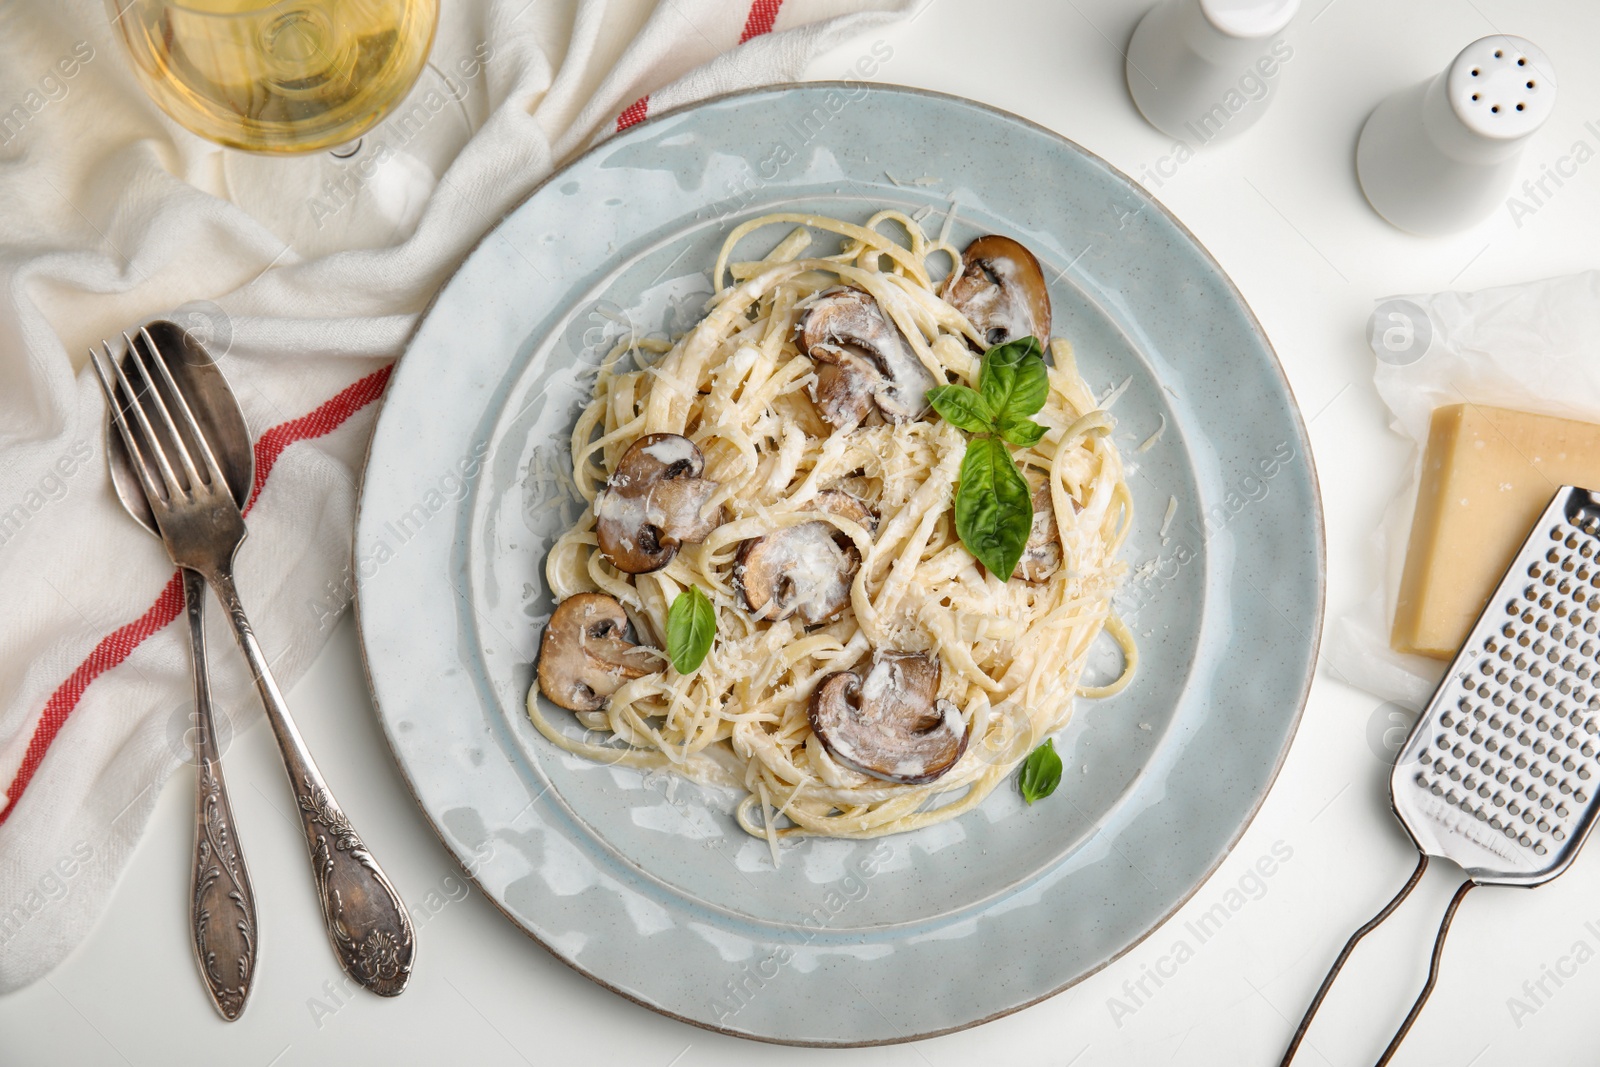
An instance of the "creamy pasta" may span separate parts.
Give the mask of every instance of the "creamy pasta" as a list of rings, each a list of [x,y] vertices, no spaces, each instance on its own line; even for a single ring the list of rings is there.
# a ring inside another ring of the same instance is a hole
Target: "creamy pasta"
[[[573,480],[591,506],[553,546],[545,570],[557,600],[599,591],[620,602],[641,645],[666,649],[669,604],[691,585],[707,594],[716,612],[716,641],[699,669],[682,676],[660,655],[645,673],[621,681],[600,708],[575,714],[601,741],[575,739],[531,692],[527,709],[538,730],[563,749],[610,763],[665,770],[744,793],[736,814],[744,830],[773,842],[798,834],[871,838],[952,818],[980,803],[1039,742],[1068,723],[1077,696],[1106,696],[1129,683],[1137,655],[1130,633],[1112,612],[1112,596],[1126,566],[1117,559],[1133,510],[1108,415],[1077,372],[1070,341],[1050,340],[1049,397],[1034,419],[1048,430],[1038,444],[1012,452],[1056,522],[1061,564],[1040,580],[1002,580],[982,567],[957,537],[953,506],[968,435],[930,411],[899,421],[873,418],[843,429],[825,421],[815,400],[820,364],[797,346],[797,331],[822,295],[846,285],[870,295],[933,381],[975,384],[985,337],[941,294],[929,271],[945,255],[959,267],[961,253],[897,211],[881,211],[862,225],[811,215],[775,214],[749,221],[730,233],[713,269],[714,293],[703,321],[669,347],[625,343],[608,357],[572,434]],[[816,688],[837,672],[863,672],[885,652],[922,652],[938,660],[937,696],[954,708],[967,741],[956,762],[931,782],[885,781],[837,759],[812,728],[807,709]],[[699,448],[713,522],[658,570],[625,574],[601,551],[596,512],[617,507],[605,491],[629,445],[651,434],[683,435]],[[738,583],[742,546],[782,530],[819,523],[818,559],[835,540],[856,566],[847,579],[847,603],[831,621],[757,618]],[[1092,643],[1104,629],[1122,646],[1125,668],[1115,683],[1097,688],[1080,686]],[[769,256],[752,262],[733,259],[739,241],[761,227],[792,228]],[[872,517],[831,506],[841,492],[854,498]],[[841,251],[808,256],[820,238]]]

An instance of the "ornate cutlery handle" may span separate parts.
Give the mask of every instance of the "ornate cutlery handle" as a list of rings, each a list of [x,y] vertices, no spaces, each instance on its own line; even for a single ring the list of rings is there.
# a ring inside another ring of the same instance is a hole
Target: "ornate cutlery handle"
[[[195,838],[192,870],[190,923],[198,966],[216,1008],[227,1021],[239,1018],[250,992],[256,958],[257,932],[255,902],[247,868],[238,846],[214,728],[203,623],[206,588],[203,576],[186,568],[182,570],[191,643],[196,721],[194,752],[197,771],[195,805]]]
[[[224,570],[206,575],[229,614],[239,646],[248,660],[297,799],[327,933],[342,966],[356,981],[380,996],[400,995],[409,980],[415,950],[414,931],[404,903],[333,798],[295,726],[247,618],[230,573]]]

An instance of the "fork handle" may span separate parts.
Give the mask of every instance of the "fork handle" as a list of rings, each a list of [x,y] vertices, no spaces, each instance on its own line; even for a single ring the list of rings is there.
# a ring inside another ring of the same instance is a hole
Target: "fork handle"
[[[251,989],[258,942],[254,893],[238,840],[221,764],[214,724],[203,621],[206,586],[203,576],[184,567],[182,573],[191,643],[195,709],[194,750],[196,776],[194,853],[191,869],[190,927],[200,972],[215,1006],[226,1021],[239,1018]]]
[[[205,575],[229,615],[238,644],[249,664],[294,791],[311,858],[314,878],[328,936],[344,970],[361,985],[383,997],[402,993],[410,977],[415,949],[414,930],[404,903],[329,791],[299,733],[248,620],[230,571],[224,568]]]

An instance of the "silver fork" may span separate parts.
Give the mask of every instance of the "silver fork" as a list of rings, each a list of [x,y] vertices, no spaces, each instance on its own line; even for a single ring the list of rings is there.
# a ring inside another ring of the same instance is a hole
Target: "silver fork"
[[[211,446],[148,331],[141,330],[144,346],[130,344],[129,364],[144,385],[143,396],[103,341],[103,352],[89,351],[114,421],[149,501],[162,538],[174,563],[202,575],[226,609],[261,696],[297,800],[327,934],[344,969],[358,982],[378,995],[397,996],[409,980],[415,949],[414,930],[403,902],[330,793],[298,731],[247,618],[233,579],[233,559],[247,532],[239,506],[233,498]],[[120,386],[127,410],[120,405],[113,380]]]

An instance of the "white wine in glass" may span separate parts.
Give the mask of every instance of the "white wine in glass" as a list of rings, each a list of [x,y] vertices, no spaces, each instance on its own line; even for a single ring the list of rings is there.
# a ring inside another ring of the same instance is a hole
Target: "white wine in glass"
[[[228,147],[263,153],[306,153],[355,141],[407,94],[426,63],[438,18],[437,0],[105,0],[128,45],[137,71],[148,92],[170,117],[196,134]]]

